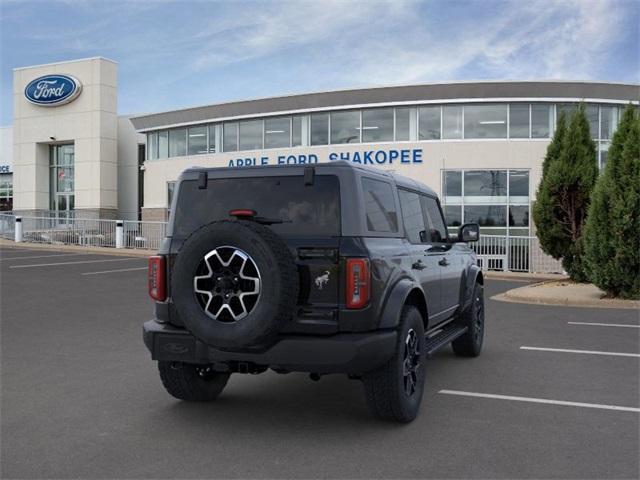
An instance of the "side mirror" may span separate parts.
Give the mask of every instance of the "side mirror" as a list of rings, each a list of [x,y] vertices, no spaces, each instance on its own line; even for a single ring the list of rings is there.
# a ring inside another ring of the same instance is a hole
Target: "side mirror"
[[[459,228],[458,237],[459,242],[475,242],[479,240],[480,236],[480,231],[478,223],[466,223]]]

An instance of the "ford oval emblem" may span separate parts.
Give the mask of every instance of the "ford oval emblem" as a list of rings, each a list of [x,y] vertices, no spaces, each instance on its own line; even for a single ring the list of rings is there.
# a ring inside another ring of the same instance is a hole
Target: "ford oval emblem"
[[[24,93],[27,100],[34,104],[44,106],[56,106],[68,103],[74,100],[80,94],[82,87],[81,83],[74,77],[67,75],[47,75],[32,80],[26,87]]]

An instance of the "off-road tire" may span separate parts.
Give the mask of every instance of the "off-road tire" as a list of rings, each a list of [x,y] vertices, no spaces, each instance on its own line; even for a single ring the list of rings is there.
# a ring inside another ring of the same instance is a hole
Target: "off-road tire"
[[[189,331],[202,341],[212,346],[230,350],[240,350],[247,347],[266,346],[274,342],[278,333],[293,316],[298,298],[299,284],[299,275],[293,256],[285,242],[268,227],[251,221],[225,221],[212,222],[193,232],[183,244],[177,256],[171,278],[171,296],[179,316]],[[239,249],[249,255],[258,268],[261,279],[261,292],[256,304],[246,316],[234,322],[224,323],[207,315],[197,300],[193,284],[197,269],[205,255],[214,249],[227,246]]]
[[[387,363],[378,369],[363,375],[363,381],[367,403],[372,414],[381,419],[406,423],[415,419],[419,410],[423,394],[425,379],[425,344],[423,320],[422,316],[417,308],[407,304],[402,310],[395,353]],[[411,331],[415,334],[419,353],[418,357],[419,361],[416,376],[415,389],[411,395],[407,395],[404,371],[406,357],[405,344]]]
[[[206,365],[197,365],[179,362],[159,361],[158,366],[161,379],[164,386],[169,394],[178,399],[186,401],[211,401],[218,397],[225,387],[230,376],[230,373],[224,373],[208,370]]]
[[[474,287],[471,305],[460,315],[459,322],[459,326],[467,326],[467,332],[452,342],[452,349],[457,356],[468,357],[477,357],[480,353],[482,348],[484,333],[484,292],[483,285],[476,283]]]

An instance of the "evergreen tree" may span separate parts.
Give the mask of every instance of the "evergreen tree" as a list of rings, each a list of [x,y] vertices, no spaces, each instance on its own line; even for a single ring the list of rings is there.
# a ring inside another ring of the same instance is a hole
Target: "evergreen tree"
[[[624,112],[609,149],[608,159],[604,172],[598,180],[593,195],[585,230],[585,258],[587,271],[590,281],[610,295],[626,298],[640,298],[640,119],[634,107],[628,106]]]
[[[534,218],[542,249],[556,259],[562,259],[563,267],[574,281],[587,281],[583,263],[583,242],[582,235],[591,193],[598,174],[595,144],[591,138],[588,122],[583,104],[578,109],[572,116],[568,127],[562,138],[559,155],[546,166],[546,172],[543,176],[534,208]]]
[[[537,229],[537,233],[542,249],[548,254],[557,259],[562,257],[564,251],[561,247],[564,238],[562,230],[559,224],[554,221],[554,207],[553,200],[548,184],[548,173],[549,167],[559,159],[566,133],[566,119],[565,112],[561,111],[558,117],[555,131],[552,139],[547,149],[542,166],[542,177],[537,190],[536,199],[532,207],[532,216]]]

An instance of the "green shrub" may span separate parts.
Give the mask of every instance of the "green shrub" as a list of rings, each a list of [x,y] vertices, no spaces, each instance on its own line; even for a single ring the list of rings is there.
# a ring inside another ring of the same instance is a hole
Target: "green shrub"
[[[640,298],[640,121],[635,108],[629,106],[624,112],[620,123],[613,137],[605,170],[598,180],[593,195],[585,230],[585,256],[587,273],[590,281],[610,295],[626,298]]]
[[[557,259],[562,259],[563,267],[574,281],[582,282],[587,280],[583,259],[583,245],[582,235],[591,193],[598,174],[595,144],[591,138],[584,105],[580,106],[572,116],[565,132],[562,128],[561,116],[554,137],[548,148],[543,169],[543,175],[532,212],[542,250]]]

